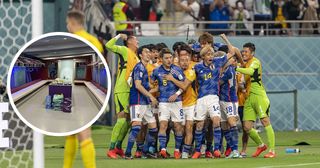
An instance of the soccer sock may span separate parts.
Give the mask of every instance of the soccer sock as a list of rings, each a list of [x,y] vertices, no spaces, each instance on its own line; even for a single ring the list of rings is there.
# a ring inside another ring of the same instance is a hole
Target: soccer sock
[[[233,145],[232,136],[231,130],[227,129],[229,130],[223,130],[223,134],[226,140],[227,146],[226,148],[231,147],[232,149]]]
[[[275,136],[274,131],[272,127],[272,125],[269,125],[265,127],[266,132],[269,144],[269,146],[270,150],[274,152],[275,148]]]
[[[221,146],[220,144],[221,140],[221,127],[217,127],[213,129],[214,133],[214,150],[220,150]]]
[[[181,135],[175,134],[175,148],[176,150],[180,150],[183,138],[183,136]]]
[[[95,168],[96,166],[95,154],[95,150],[93,142],[91,138],[89,138],[81,142],[80,147],[81,145],[81,152],[83,163],[85,168]]]
[[[145,145],[144,146],[144,142],[137,142],[137,151],[141,152],[143,150]]]
[[[211,152],[212,150],[212,142],[207,141],[206,146],[206,151],[207,151]]]
[[[166,146],[167,146],[170,140],[170,135],[172,127],[171,128],[170,123],[168,123],[168,127],[166,131]]]
[[[126,155],[130,155],[131,157],[131,153],[135,140],[136,142],[136,138],[139,133],[140,129],[141,131],[141,126],[139,125],[135,125],[134,127],[133,125],[128,139],[127,147],[125,153]]]
[[[116,123],[114,127],[113,128],[111,136],[111,139],[110,150],[113,150],[114,149],[118,138],[121,130],[123,126],[126,122],[126,119],[124,118],[119,118]]]
[[[196,152],[200,152],[202,143],[203,135],[203,131],[202,130],[198,131],[200,130],[196,130],[195,133],[195,139],[194,137],[195,141],[195,150]]]
[[[159,146],[160,150],[164,148],[166,148],[166,144],[167,138],[165,134],[158,134],[158,136],[160,147]]]
[[[74,160],[77,152],[78,146],[78,141],[76,135],[70,135],[72,136],[67,136],[66,138],[64,150],[64,162],[63,167],[66,168],[71,168],[73,165]]]
[[[183,147],[182,153],[183,152],[188,153],[189,154],[191,147],[191,145],[184,144]]]
[[[232,147],[231,145],[232,150],[237,150],[238,152],[238,130],[237,126],[234,126],[230,128],[232,143]]]
[[[123,125],[122,130],[121,128],[120,133],[117,140],[116,147],[119,149],[123,148],[122,147],[122,143],[124,139],[127,134],[131,124],[129,123],[131,122],[126,121]]]
[[[263,143],[261,138],[257,132],[254,128],[251,128],[249,132],[248,133],[250,138],[258,145],[262,145]]]
[[[149,147],[153,147],[155,150],[156,146],[155,148],[157,133],[158,133],[158,129],[156,128],[149,128],[147,136],[147,145],[144,145],[148,147],[144,149],[147,149],[143,151],[145,151],[145,152],[149,151]],[[153,152],[152,150],[151,152]]]

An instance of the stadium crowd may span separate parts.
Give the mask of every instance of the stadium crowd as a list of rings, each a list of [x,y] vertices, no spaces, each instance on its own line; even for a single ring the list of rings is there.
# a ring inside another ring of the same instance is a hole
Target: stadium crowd
[[[100,2],[106,14],[111,21],[158,21],[169,20],[165,18],[174,18],[174,21],[190,22],[195,21],[240,21],[235,23],[205,24],[200,26],[212,34],[217,35],[223,33],[230,35],[262,35],[266,33],[266,29],[273,29],[267,34],[280,35],[302,35],[319,34],[319,23],[296,23],[298,22],[287,23],[284,21],[315,21],[319,20],[319,0],[168,0],[164,1],[156,0],[105,0]],[[131,24],[122,24],[122,27],[116,27],[117,30],[132,30]],[[252,24],[247,21],[279,21],[274,24],[258,23]],[[182,29],[186,30],[186,26],[182,25],[177,25],[178,30]],[[199,24],[192,24],[190,29],[199,28]]]

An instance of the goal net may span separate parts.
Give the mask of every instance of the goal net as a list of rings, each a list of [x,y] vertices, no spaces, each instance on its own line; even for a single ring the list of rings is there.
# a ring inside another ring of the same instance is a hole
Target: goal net
[[[31,11],[31,1],[14,0],[6,1],[1,0],[0,3],[0,47],[0,76],[2,84],[6,84],[8,71],[11,61],[20,48],[31,39],[32,32],[31,31],[32,20]],[[1,109],[0,114],[0,167],[18,167],[20,168],[33,166],[33,154],[32,150],[33,146],[33,131],[22,122],[13,111],[8,102],[7,96],[4,96],[3,100],[0,104]]]

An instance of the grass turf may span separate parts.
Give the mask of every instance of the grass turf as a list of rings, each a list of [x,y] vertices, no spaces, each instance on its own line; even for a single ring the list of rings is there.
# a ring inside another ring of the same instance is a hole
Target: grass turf
[[[259,158],[251,158],[250,155],[254,152],[256,147],[253,142],[249,138],[248,158],[240,159],[227,159],[223,158],[217,159],[199,159],[195,160],[191,159],[186,160],[164,159],[145,159],[123,160],[125,159],[112,160],[106,157],[105,153],[108,148],[112,129],[111,127],[95,126],[93,129],[92,135],[96,150],[96,160],[98,168],[116,167],[135,168],[144,168],[177,167],[191,168],[206,167],[225,167],[229,168],[234,167],[244,167],[248,168],[253,167],[320,167],[320,133],[315,131],[311,132],[276,132],[276,147],[277,157],[273,159],[266,159],[262,158],[265,153],[261,154]],[[51,168],[62,167],[63,163],[63,155],[64,137],[55,137],[45,136],[45,167]],[[289,154],[285,154],[285,149],[290,147],[295,148],[300,148],[301,153]],[[83,167],[80,152],[78,152],[74,165],[75,168]],[[172,136],[168,147],[170,153],[173,153],[174,138]],[[297,146],[294,145],[300,142],[306,142],[311,145]],[[265,133],[260,133],[265,143],[267,143],[267,141]],[[127,139],[125,139],[123,145],[126,145]],[[241,142],[241,133],[240,138],[239,145]],[[241,145],[238,146],[241,150]]]

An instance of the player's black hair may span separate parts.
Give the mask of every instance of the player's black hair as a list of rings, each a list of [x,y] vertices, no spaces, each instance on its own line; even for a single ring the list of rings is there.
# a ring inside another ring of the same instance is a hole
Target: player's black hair
[[[152,44],[148,44],[148,49],[151,51],[156,49],[156,45]]]
[[[254,44],[250,42],[243,45],[243,49],[244,47],[249,48],[251,52],[255,52],[255,48],[256,49]]]
[[[156,44],[156,48],[158,51],[159,52],[164,48],[168,48],[168,46],[164,43],[163,42],[161,43]]]
[[[177,52],[179,56],[181,50],[182,52],[183,50],[187,52],[189,54],[190,54],[191,57],[192,53],[192,49],[187,45],[183,45],[179,48],[178,48]]]
[[[224,51],[222,52],[228,53],[229,50],[227,45],[223,45],[217,50],[220,51]]]
[[[127,38],[127,40],[123,40],[123,43],[126,47],[128,44],[128,40],[129,40],[135,36],[132,35],[128,35]]]
[[[176,51],[180,49],[182,47],[180,46],[186,45],[188,45],[181,41],[179,42],[174,43],[173,47],[172,48],[173,51]]]
[[[172,56],[172,53],[169,48],[163,48],[160,52],[160,57],[163,58],[164,54],[171,54]]]
[[[147,45],[142,45],[144,46],[140,46],[137,51],[137,55],[140,60],[141,60],[140,54],[142,54],[144,48],[150,49],[149,48],[149,46]]]

